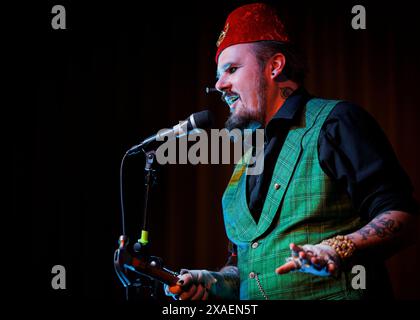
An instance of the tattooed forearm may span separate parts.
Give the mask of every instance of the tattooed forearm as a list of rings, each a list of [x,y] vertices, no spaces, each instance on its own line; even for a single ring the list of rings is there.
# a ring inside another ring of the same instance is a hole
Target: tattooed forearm
[[[361,235],[363,240],[367,240],[369,235],[369,229],[365,227],[366,228],[363,228],[357,231],[358,234]],[[354,237],[352,236],[349,237],[353,240],[354,240]]]
[[[374,254],[378,257],[389,257],[403,247],[412,243],[412,239],[415,235],[413,229],[416,225],[416,219],[413,218],[413,215],[402,211],[388,211],[378,215],[366,225],[360,229],[348,235],[347,235],[354,243],[359,253],[363,256],[363,252],[368,255]]]
[[[361,229],[356,232],[361,236],[363,240],[367,240],[370,237],[375,236],[382,239],[386,238],[390,238],[394,236],[400,232],[402,228],[402,224],[393,218],[389,217],[390,212],[386,212],[379,215],[375,218],[367,225]]]

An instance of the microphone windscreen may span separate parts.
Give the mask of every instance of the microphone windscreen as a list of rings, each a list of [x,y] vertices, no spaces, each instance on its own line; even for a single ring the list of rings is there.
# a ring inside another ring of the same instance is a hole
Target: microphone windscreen
[[[213,126],[214,122],[214,116],[212,112],[208,110],[204,110],[193,114],[192,115],[193,120],[191,121],[194,128],[203,129],[210,128]]]

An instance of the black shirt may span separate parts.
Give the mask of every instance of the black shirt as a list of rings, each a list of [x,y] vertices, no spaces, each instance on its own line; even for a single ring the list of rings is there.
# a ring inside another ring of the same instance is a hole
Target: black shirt
[[[347,192],[356,211],[366,220],[370,220],[380,213],[389,210],[399,210],[413,213],[417,212],[417,206],[412,196],[413,189],[409,179],[399,163],[384,133],[377,123],[364,109],[348,102],[339,102],[329,115],[323,125],[318,140],[318,149],[320,165],[323,170],[329,177],[338,181]],[[297,122],[305,104],[312,97],[301,87],[291,95],[266,126],[265,131],[264,160],[264,169],[261,175],[247,175],[247,196],[249,209],[257,223],[260,216],[277,159],[290,127]]]

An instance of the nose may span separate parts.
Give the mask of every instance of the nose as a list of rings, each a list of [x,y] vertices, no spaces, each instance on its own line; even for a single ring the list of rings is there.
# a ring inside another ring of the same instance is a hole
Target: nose
[[[230,84],[227,80],[225,76],[221,76],[217,81],[215,85],[215,88],[220,92],[224,92],[228,90],[230,86]]]

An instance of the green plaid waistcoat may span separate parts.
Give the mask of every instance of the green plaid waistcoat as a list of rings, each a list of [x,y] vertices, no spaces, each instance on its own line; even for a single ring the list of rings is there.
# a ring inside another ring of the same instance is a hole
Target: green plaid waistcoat
[[[338,101],[315,99],[308,100],[299,124],[290,130],[277,160],[262,212],[257,225],[248,208],[246,196],[246,164],[250,156],[245,155],[242,160],[236,167],[222,199],[223,212],[227,236],[238,247],[238,265],[240,272],[240,299],[265,299],[264,294],[270,299],[360,299],[363,290],[352,290],[351,285],[352,273],[342,272],[338,278],[316,276],[300,272],[292,272],[277,276],[275,269],[285,263],[285,259],[290,256],[289,244],[293,242],[299,245],[308,244],[318,244],[324,239],[340,234],[346,234],[359,228],[361,224],[359,216],[352,207],[349,197],[342,188],[325,174],[320,166],[318,156],[318,137],[323,123]]]

